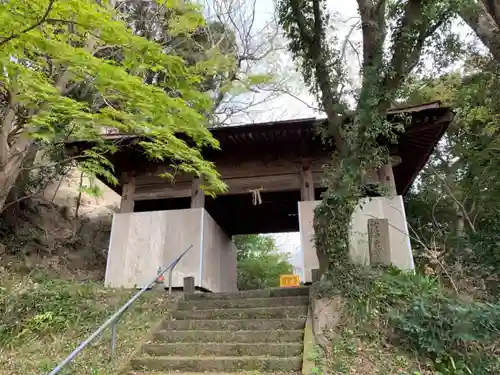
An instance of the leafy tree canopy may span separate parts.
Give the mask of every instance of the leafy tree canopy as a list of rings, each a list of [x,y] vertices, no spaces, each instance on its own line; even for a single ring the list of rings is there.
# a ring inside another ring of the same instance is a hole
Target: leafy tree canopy
[[[287,255],[279,252],[273,237],[265,235],[242,235],[240,236],[235,236],[233,240],[237,248],[238,270],[238,289],[243,290],[258,289],[274,287],[278,287],[280,275],[293,273],[293,268],[288,259]]]
[[[465,72],[452,72],[439,77],[426,80],[415,80],[409,86],[407,97],[410,102],[436,100],[440,100],[454,109],[456,117],[439,146],[434,152],[427,166],[421,175],[415,187],[406,198],[408,220],[419,235],[421,243],[414,239],[414,249],[421,249],[424,243],[427,247],[437,243],[442,260],[449,264],[457,262],[469,268],[475,276],[489,277],[500,272],[499,242],[500,170],[496,161],[500,156],[500,144],[498,138],[500,134],[499,118],[500,106],[498,65],[487,58],[474,56],[467,61]]]
[[[202,159],[200,147],[219,147],[206,127],[207,121],[205,114],[212,104],[210,98],[200,90],[200,84],[204,79],[203,73],[213,68],[213,60],[203,60],[189,66],[179,54],[170,54],[160,44],[135,35],[114,9],[114,2],[40,0],[29,2],[14,0],[0,4],[0,66],[3,76],[0,88],[8,103],[4,111],[0,140],[0,163],[2,167],[0,182],[0,195],[5,196],[17,177],[24,156],[35,141],[46,142],[61,141],[69,137],[99,141],[103,126],[115,128],[121,132],[153,137],[141,143],[148,157],[159,160],[171,160],[177,169],[204,175],[208,193],[225,188],[212,164]],[[190,35],[205,24],[199,8],[191,6],[172,16],[168,31],[172,37]],[[104,175],[111,183],[117,182],[110,170],[112,166],[101,156],[104,151],[116,151],[118,146],[100,142],[99,147],[88,152],[82,166],[87,173]],[[95,105],[94,101],[83,100],[77,95],[69,95],[74,88],[85,81],[106,105]],[[98,53],[111,48],[121,51],[122,57],[111,61]],[[153,85],[144,82],[148,72],[161,72],[163,80]],[[194,142],[194,148],[178,137],[179,132],[188,135]],[[182,2],[169,0],[167,6],[173,9],[177,6],[183,6]]]

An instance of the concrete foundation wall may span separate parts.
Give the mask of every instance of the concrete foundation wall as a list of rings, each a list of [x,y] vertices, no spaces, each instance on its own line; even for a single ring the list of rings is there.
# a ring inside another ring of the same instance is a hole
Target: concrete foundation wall
[[[211,291],[218,291],[231,292],[237,290],[237,251],[235,245],[227,235],[222,231],[218,225],[207,212],[204,212],[203,228],[202,257],[202,272],[201,287]]]
[[[118,213],[114,215],[106,269],[105,285],[113,287],[142,287],[156,276],[159,267],[168,267],[190,244],[194,246],[177,265],[173,273],[173,286],[183,286],[183,277],[194,276],[195,280],[199,280],[199,275],[202,209],[184,209],[186,210],[141,212],[135,213]],[[168,273],[164,277],[168,279]]]
[[[301,245],[303,257],[304,281],[307,282],[312,282],[312,277],[311,270],[319,268],[319,264],[315,249],[313,236],[314,236],[313,222],[314,214],[314,210],[319,201],[303,201],[298,203],[299,225]]]
[[[368,219],[374,218],[383,219],[388,219],[389,225],[389,231],[390,257],[392,265],[405,270],[412,270],[414,266],[403,201],[401,195],[390,198],[380,197],[369,199],[364,199],[354,213],[351,221],[350,238],[350,254],[353,261],[360,264],[369,265],[370,261],[368,239]],[[305,282],[312,282],[311,270],[320,267],[312,239],[314,234],[313,225],[314,209],[320,201],[304,201],[298,203],[301,239],[301,243],[304,259],[304,268]]]
[[[391,262],[394,266],[404,270],[409,270],[414,268],[413,258],[411,248],[402,196],[397,196],[390,198],[383,197],[370,199],[365,198],[354,213],[351,224],[350,241],[350,251],[352,259],[357,263],[366,265],[370,265],[367,221],[372,218],[381,219],[381,218],[388,219],[389,227],[389,234],[390,256]]]
[[[224,234],[206,211],[202,208],[192,209],[130,213],[119,213],[114,216],[109,248],[105,281],[105,286],[130,288],[142,287],[155,277],[159,268],[168,266],[190,245],[194,246],[175,267],[172,277],[172,287],[182,287],[184,277],[191,276],[195,278],[195,286],[205,288],[214,292],[225,291],[232,291],[236,289],[236,249],[228,244],[229,238]],[[220,272],[233,264],[234,272]],[[165,276],[165,286],[168,286],[168,272]]]

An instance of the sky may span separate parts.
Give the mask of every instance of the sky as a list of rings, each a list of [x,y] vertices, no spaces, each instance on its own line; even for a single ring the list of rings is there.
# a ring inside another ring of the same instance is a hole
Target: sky
[[[280,50],[279,52],[271,55],[269,59],[254,68],[260,71],[268,71],[272,69],[278,76],[286,78],[286,85],[293,95],[282,94],[269,100],[267,94],[253,94],[237,98],[238,101],[249,101],[260,97],[263,102],[253,107],[243,115],[235,116],[231,118],[230,124],[283,120],[296,118],[325,117],[313,108],[317,107],[315,99],[304,86],[300,74],[296,72],[295,66],[290,53],[285,50]],[[350,32],[352,28],[359,20],[357,12],[357,2],[353,0],[329,0],[329,11],[333,15],[335,31],[339,41],[343,41]],[[302,276],[303,260],[300,243],[300,233],[273,234],[280,250],[291,255],[291,262],[294,266],[298,274]],[[255,12],[252,30],[260,32],[273,18],[275,10],[275,0],[255,0]],[[347,59],[348,74],[354,85],[359,84],[359,57],[353,48],[348,48]],[[249,4],[250,0],[205,0],[206,15],[210,18],[214,14],[212,8],[213,4],[218,3]],[[358,29],[351,33],[349,39],[354,47],[361,51],[360,47],[362,43],[361,33]],[[453,28],[463,39],[470,38],[470,30],[459,23],[455,23]],[[431,59],[424,60],[427,69],[433,69]],[[260,42],[259,33],[255,31],[255,42]],[[244,22],[244,17],[236,18],[236,22]],[[247,15],[253,13],[250,9],[246,8]]]

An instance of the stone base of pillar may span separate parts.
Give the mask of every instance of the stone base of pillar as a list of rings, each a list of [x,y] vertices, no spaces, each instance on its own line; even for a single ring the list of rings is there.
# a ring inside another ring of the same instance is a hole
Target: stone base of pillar
[[[363,199],[362,203],[354,213],[352,217],[349,239],[349,250],[352,261],[358,264],[370,265],[370,243],[368,233],[368,220],[386,219],[387,223],[387,231],[386,242],[383,246],[387,249],[381,260],[403,270],[414,270],[414,264],[402,196],[367,198]],[[319,201],[309,201],[307,202],[299,202],[299,218],[301,241],[304,263],[304,283],[313,283],[313,274],[312,270],[320,268],[313,241],[314,232],[313,227],[314,210]],[[374,261],[380,264],[379,260]]]

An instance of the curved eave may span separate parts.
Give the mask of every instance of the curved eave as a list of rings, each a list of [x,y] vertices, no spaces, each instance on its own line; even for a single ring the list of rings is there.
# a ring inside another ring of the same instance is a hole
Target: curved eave
[[[333,150],[333,146],[325,146],[317,134],[317,126],[325,123],[327,119],[316,119],[312,118],[286,121],[252,124],[238,126],[214,128],[210,129],[212,134],[220,143],[221,150],[203,150],[204,157],[213,160],[243,155],[256,158],[265,151],[279,156],[291,150],[304,156],[328,153]],[[393,152],[398,154],[403,161],[394,168],[395,181],[398,194],[405,194],[428,160],[434,149],[453,119],[453,112],[449,108],[441,107],[439,101],[418,106],[394,109],[388,112],[388,120],[395,123],[402,113],[411,118],[405,132],[401,134],[397,145],[389,146]],[[119,151],[108,157],[116,167],[116,172],[139,170],[148,164],[158,163],[148,159],[141,150],[138,144],[140,140],[147,138],[133,135],[103,135],[103,139],[120,145]],[[93,146],[94,142],[82,141],[69,141],[65,146],[74,153],[78,153]],[[113,186],[113,190],[120,194],[122,186]],[[381,144],[388,144],[385,140],[380,139]]]

